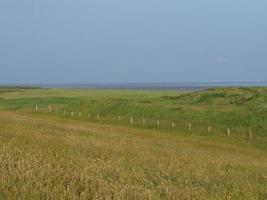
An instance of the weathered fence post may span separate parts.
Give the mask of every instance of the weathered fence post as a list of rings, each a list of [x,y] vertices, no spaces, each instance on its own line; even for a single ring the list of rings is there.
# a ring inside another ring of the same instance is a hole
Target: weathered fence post
[[[211,132],[211,128],[212,129],[210,125],[208,128],[208,132]]]
[[[38,110],[38,105],[36,105],[35,107],[36,113]]]
[[[145,126],[146,122],[146,119],[144,117],[142,121],[143,126]]]
[[[52,108],[50,104],[48,107],[50,113],[51,111],[52,113]]]
[[[74,112],[71,112],[71,116],[74,116]]]
[[[131,125],[132,125],[134,120],[132,116],[130,120]]]
[[[118,117],[119,121],[121,121],[121,116]]]
[[[228,137],[230,134],[230,129],[228,127],[227,132]]]
[[[160,127],[160,122],[161,121],[157,120],[157,126]]]
[[[100,114],[97,114],[97,120],[100,120]]]
[[[251,127],[249,131],[250,137],[251,140],[252,138],[252,131]]]
[[[189,131],[191,131],[191,123],[189,123],[188,126]]]
[[[175,123],[173,121],[171,125],[173,129],[174,127],[175,129]]]

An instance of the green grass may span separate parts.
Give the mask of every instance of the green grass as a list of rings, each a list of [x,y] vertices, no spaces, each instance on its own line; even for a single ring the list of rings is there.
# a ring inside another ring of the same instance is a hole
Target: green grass
[[[160,120],[160,129],[170,131],[172,122],[175,122],[176,128],[183,131],[187,131],[188,124],[191,123],[194,134],[202,135],[221,134],[226,134],[226,130],[229,128],[233,134],[242,137],[249,137],[249,131],[252,130],[254,138],[266,142],[267,122],[267,88],[218,88],[198,92],[184,93],[173,91],[162,91],[98,90],[70,90],[48,89],[44,90],[40,89],[17,89],[12,92],[0,93],[0,109],[16,111],[26,111],[30,112],[34,111],[36,104],[39,108],[39,115],[48,115],[48,106],[51,105],[54,111],[57,110],[58,117],[71,118],[71,112],[74,112],[74,118],[81,120],[88,120],[95,121],[97,114],[101,117],[101,123],[129,126],[130,118],[134,117],[134,126],[144,128],[141,120],[146,119],[146,124],[145,128],[150,129],[158,128],[155,121]],[[208,126],[212,126],[212,132],[208,133]],[[78,117],[78,112],[82,112],[82,118]],[[122,120],[118,121],[120,115]],[[66,116],[63,115],[66,110]]]
[[[0,96],[0,199],[267,199],[267,193],[267,125],[266,121],[267,113],[267,88],[221,88],[195,92],[120,90],[80,90],[7,88],[1,88]],[[51,114],[47,108],[50,104],[54,110]],[[231,129],[230,137],[226,135],[227,127]],[[248,137],[250,127],[253,133],[253,138]],[[130,124],[130,117],[134,117],[134,125]],[[192,123],[192,130],[188,131],[188,123]],[[212,131],[208,133],[207,127],[212,125]],[[144,117],[147,121],[145,125],[141,124]],[[156,120],[160,120],[160,127],[157,127]],[[175,128],[171,128],[171,122],[175,122]],[[34,111],[36,104],[39,108],[38,112]],[[100,120],[95,119],[99,112]],[[70,112],[74,112],[74,116],[70,116]],[[121,115],[121,122],[117,119]],[[77,116],[80,111],[82,116]]]

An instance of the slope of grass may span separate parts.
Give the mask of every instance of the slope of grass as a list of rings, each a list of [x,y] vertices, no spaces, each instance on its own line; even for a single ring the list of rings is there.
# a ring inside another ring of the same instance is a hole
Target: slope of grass
[[[267,153],[249,146],[244,147],[213,141],[208,141],[192,135],[174,134],[164,133],[154,130],[145,130],[92,123],[74,120],[66,120],[55,117],[37,117],[27,113],[17,114],[13,112],[5,112],[1,111],[0,117],[0,199],[145,199],[266,199]]]

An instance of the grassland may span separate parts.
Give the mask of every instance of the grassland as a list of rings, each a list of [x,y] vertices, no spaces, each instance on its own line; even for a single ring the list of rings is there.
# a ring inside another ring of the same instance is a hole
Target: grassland
[[[267,199],[267,125],[266,121],[267,113],[267,88],[230,88],[212,89],[198,92],[156,91],[78,90],[2,88],[0,94],[0,199]],[[53,113],[48,110],[48,105],[52,105]],[[227,136],[226,131],[229,127],[231,134]],[[134,118],[134,123],[130,124],[130,117]],[[160,127],[156,125],[156,120],[160,120]],[[175,128],[171,128],[171,122],[175,122]],[[192,128],[188,131],[188,123],[192,124]],[[212,126],[212,131],[207,131],[208,126]],[[251,139],[249,134],[251,128],[253,135]],[[37,104],[39,111],[34,111]],[[95,117],[100,114],[100,121]],[[146,124],[141,123],[145,117]],[[121,116],[120,122],[117,116]]]

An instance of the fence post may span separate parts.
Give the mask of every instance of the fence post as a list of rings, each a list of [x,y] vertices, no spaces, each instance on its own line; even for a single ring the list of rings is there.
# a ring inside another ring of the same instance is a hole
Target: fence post
[[[100,120],[100,114],[97,114],[97,120]]]
[[[82,113],[80,111],[79,113],[79,117],[81,117]]]
[[[157,126],[160,127],[160,122],[161,121],[157,120]]]
[[[119,121],[121,121],[121,116],[118,117]]]
[[[188,126],[189,131],[191,131],[191,123],[189,123]]]
[[[208,128],[208,132],[211,132],[211,128],[212,129],[210,125]]]
[[[228,137],[230,134],[230,129],[228,127],[227,132]]]
[[[133,123],[133,117],[131,117],[130,122],[132,126]]]
[[[251,140],[252,138],[252,131],[251,127],[249,131],[250,137]]]
[[[48,107],[50,113],[51,111],[52,113],[52,108],[50,104]]]
[[[38,110],[38,105],[36,105],[35,107],[36,113]]]
[[[74,116],[74,112],[71,112],[71,116]]]
[[[146,122],[146,119],[144,117],[142,121],[143,126],[145,126]]]
[[[175,123],[173,121],[171,125],[173,129],[174,127],[175,129]]]

